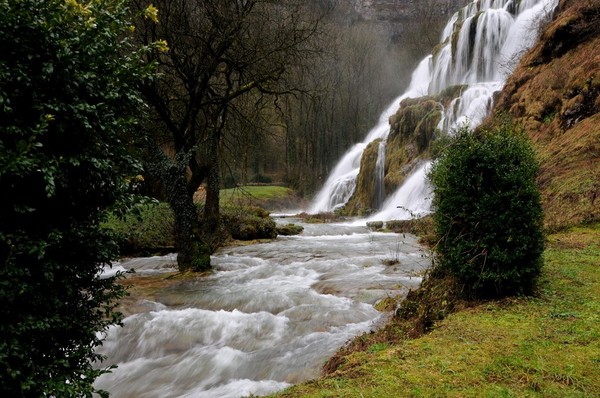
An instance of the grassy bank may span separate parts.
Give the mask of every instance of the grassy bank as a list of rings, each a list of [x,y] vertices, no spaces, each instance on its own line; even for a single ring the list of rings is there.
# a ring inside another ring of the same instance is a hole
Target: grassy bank
[[[296,208],[300,205],[300,200],[290,188],[279,186],[245,186],[243,187],[221,190],[220,195],[220,202],[221,206],[233,206],[246,205],[255,206],[270,210],[279,210]]]
[[[262,211],[257,207],[268,209],[285,209],[298,204],[298,199],[290,188],[278,186],[249,186],[233,189],[226,189],[221,191],[220,202],[224,225],[235,239],[252,239],[268,237],[262,232],[268,227],[274,231],[267,236],[274,237],[275,225],[268,217],[268,212]],[[174,251],[174,243],[173,230],[174,226],[173,213],[167,203],[150,204],[140,205],[137,209],[139,214],[131,214],[121,218],[110,216],[104,226],[116,232],[120,238],[122,253],[126,255],[135,255],[142,256],[168,253]],[[267,222],[272,224],[264,226]],[[203,202],[199,201],[200,207]]]
[[[280,397],[565,397],[600,397],[600,223],[592,226],[575,228],[548,237],[543,274],[536,296],[469,304],[435,324],[431,332],[420,337],[412,338],[414,326],[396,318],[385,328],[378,332],[359,337],[345,353],[336,359],[335,370],[323,378],[295,386],[275,396]]]

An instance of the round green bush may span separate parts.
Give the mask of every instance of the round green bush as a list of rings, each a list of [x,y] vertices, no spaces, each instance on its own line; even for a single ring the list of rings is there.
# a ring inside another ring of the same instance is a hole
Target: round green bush
[[[472,133],[466,129],[460,130],[450,139],[438,158],[434,161],[430,176],[434,191],[433,205],[437,242],[438,265],[457,277],[464,286],[465,293],[478,297],[492,297],[531,292],[541,271],[544,244],[543,229],[543,213],[536,181],[538,166],[534,151],[527,137],[511,125],[507,124],[490,131]]]
[[[273,239],[277,237],[276,222],[270,217],[268,212],[261,208],[249,206],[232,211],[226,208],[221,215],[224,227],[233,239],[240,240],[269,239]]]

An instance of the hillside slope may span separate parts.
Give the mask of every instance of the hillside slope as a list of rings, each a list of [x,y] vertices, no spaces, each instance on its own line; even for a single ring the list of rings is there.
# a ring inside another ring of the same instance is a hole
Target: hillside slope
[[[500,93],[491,123],[509,113],[515,122],[523,126],[532,139],[540,157],[541,173],[539,179],[546,216],[546,223],[550,230],[600,219],[600,0],[561,0],[553,21],[545,27],[537,44],[524,56]]]

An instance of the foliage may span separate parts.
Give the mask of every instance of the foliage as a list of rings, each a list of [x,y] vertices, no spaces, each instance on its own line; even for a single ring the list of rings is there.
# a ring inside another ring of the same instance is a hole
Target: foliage
[[[274,181],[273,180],[271,177],[258,173],[251,178],[251,182],[254,183],[270,184]]]
[[[120,215],[110,214],[107,220],[102,225],[116,234],[120,245],[122,254],[133,255],[148,255],[174,251],[174,219],[173,212],[167,203],[147,203],[134,206],[129,213]],[[232,189],[222,190],[220,196],[225,221],[224,230],[225,237],[219,235],[206,241],[217,247],[226,239],[228,235],[236,234],[240,227],[239,223],[249,223],[250,219],[246,213],[250,209],[249,213],[256,216],[255,222],[264,226],[257,230],[263,229],[268,232],[262,234],[262,237],[273,238],[271,224],[268,212],[258,208],[270,204],[288,204],[294,200],[293,192],[288,188],[276,186],[248,186]],[[296,234],[301,232],[301,227],[294,225],[294,228],[283,229],[279,234]],[[202,203],[197,203],[198,207],[202,208]]]
[[[127,2],[116,0],[6,0],[0,2],[0,177],[0,293],[0,390],[2,396],[92,396],[94,378],[107,370],[93,367],[100,358],[93,349],[101,343],[100,331],[119,321],[119,314],[113,312],[114,301],[125,293],[115,282],[115,278],[101,278],[99,273],[117,257],[117,245],[109,232],[99,227],[107,208],[126,201],[129,183],[125,176],[138,174],[135,163],[126,152],[124,134],[134,132],[136,114],[140,113],[141,101],[136,92],[137,82],[148,70],[136,61],[140,58],[126,38],[129,31]]]
[[[507,123],[493,130],[475,134],[465,129],[458,131],[449,144],[440,158],[434,162],[430,176],[434,189],[434,219],[438,243],[437,247],[439,266],[456,276],[464,285],[467,293],[483,296],[492,296],[531,291],[542,267],[543,235],[543,214],[535,179],[538,172],[538,165],[531,144],[521,132]]]
[[[212,236],[220,234],[220,207],[219,194],[221,185],[223,153],[245,139],[241,136],[248,132],[256,133],[252,140],[259,142],[263,133],[253,122],[266,100],[298,90],[287,82],[291,70],[306,58],[315,56],[311,48],[312,39],[317,30],[318,20],[308,13],[305,1],[289,0],[275,2],[256,0],[238,2],[211,0],[196,2],[180,0],[157,0],[157,18],[140,18],[136,24],[136,36],[141,43],[148,44],[159,39],[169,44],[146,55],[148,62],[156,64],[161,78],[147,81],[141,89],[152,110],[152,120],[146,127],[153,141],[146,160],[156,177],[164,183],[168,201],[173,210],[175,218],[175,242],[178,253],[178,265],[181,270],[210,268],[210,255]],[[193,195],[202,183],[206,189],[203,212],[199,218],[193,203]],[[140,10],[146,9],[149,2],[145,0],[131,2]]]
[[[158,253],[166,250],[170,252],[174,251],[173,222],[173,216],[172,211],[168,205],[164,203],[158,204],[148,204],[137,207],[136,212],[130,213],[121,217],[111,214],[106,222],[103,226],[115,232],[117,235],[121,249],[121,254],[149,255]]]

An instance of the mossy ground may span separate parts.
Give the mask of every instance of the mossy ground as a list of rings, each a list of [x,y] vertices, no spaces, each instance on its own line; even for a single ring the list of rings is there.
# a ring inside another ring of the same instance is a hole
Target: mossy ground
[[[220,200],[221,206],[225,206],[248,205],[261,207],[270,210],[277,210],[293,208],[299,205],[299,198],[295,195],[293,190],[289,188],[281,186],[266,186],[259,185],[255,186],[246,186],[235,188],[221,190],[220,195]]]
[[[454,312],[433,324],[430,332],[414,339],[415,319],[396,317],[379,331],[361,336],[351,343],[328,369],[332,372],[322,378],[292,387],[274,396],[288,398],[297,397],[600,397],[600,256],[600,223],[591,226],[575,228],[549,236],[542,278],[536,295],[475,303],[454,302]],[[450,298],[429,303],[440,310],[454,299]],[[430,298],[436,296],[436,285],[430,286]]]

